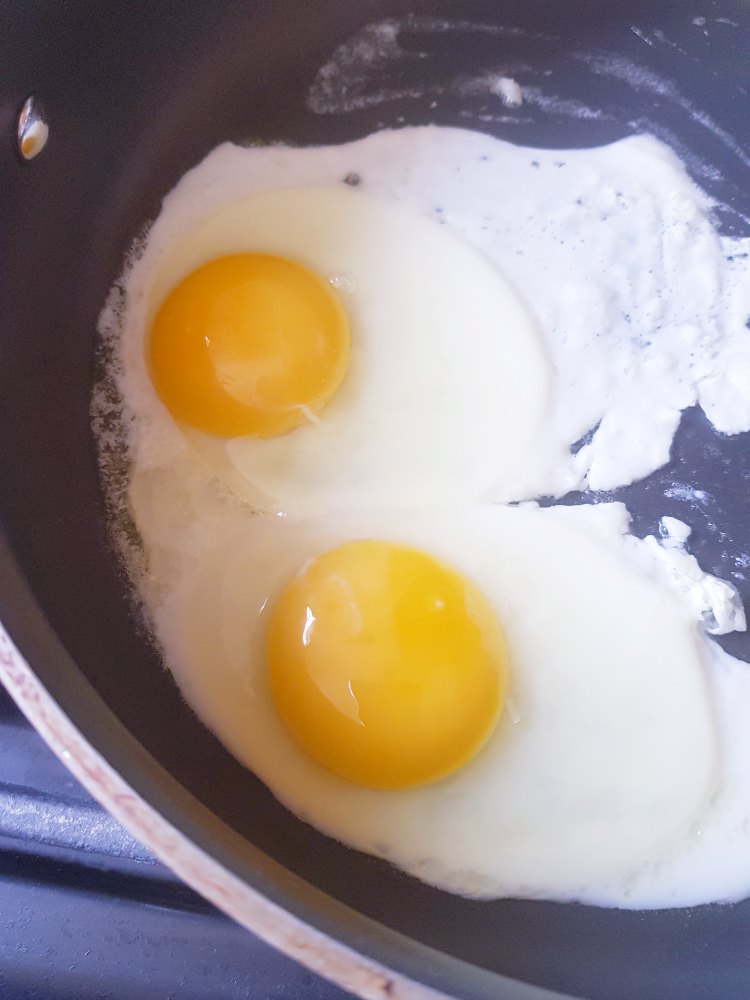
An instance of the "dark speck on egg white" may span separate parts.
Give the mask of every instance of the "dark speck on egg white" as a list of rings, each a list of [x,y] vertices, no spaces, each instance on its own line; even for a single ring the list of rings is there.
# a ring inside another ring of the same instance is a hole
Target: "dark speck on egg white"
[[[355,187],[360,185],[362,181],[360,174],[353,172],[348,172],[343,179],[343,183],[347,184],[348,186]]]

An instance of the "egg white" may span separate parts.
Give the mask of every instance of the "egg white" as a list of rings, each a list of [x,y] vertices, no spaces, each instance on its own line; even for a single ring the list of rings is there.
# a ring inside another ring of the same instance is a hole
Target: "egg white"
[[[539,896],[625,906],[686,905],[750,894],[749,746],[743,721],[750,708],[750,674],[712,646],[706,665],[689,609],[627,557],[602,508],[574,511],[491,510],[474,503],[493,495],[506,500],[628,482],[664,461],[680,409],[690,402],[688,334],[711,328],[704,314],[716,306],[715,290],[700,283],[713,233],[704,200],[672,155],[647,136],[595,150],[560,153],[512,146],[476,133],[434,127],[386,132],[344,146],[312,149],[220,147],[176,185],[104,312],[99,326],[109,344],[122,405],[106,389],[95,402],[108,501],[117,512],[115,532],[169,668],[198,715],[293,811],[326,832],[452,891],[483,896]],[[512,697],[494,739],[467,769],[433,786],[407,792],[372,792],[344,784],[305,758],[285,734],[267,701],[262,662],[263,606],[309,554],[361,535],[394,538],[436,553],[483,587],[506,625],[516,661]],[[324,429],[317,425],[268,449],[205,437],[176,426],[153,392],[144,363],[144,338],[157,303],[182,275],[211,256],[243,249],[271,250],[300,260],[336,281],[353,325],[374,332],[374,316],[393,318],[402,300],[416,321],[361,342],[339,401],[356,419],[324,410],[343,448],[323,446]],[[631,324],[655,339],[649,364],[635,366]],[[332,515],[313,519],[254,517],[252,508]],[[126,495],[121,476],[120,430],[132,465]],[[350,224],[361,212],[369,235],[360,247]],[[525,310],[529,308],[541,330],[553,377]],[[431,379],[446,393],[444,406],[430,406]],[[571,443],[598,424],[593,442],[571,450]],[[340,183],[353,170],[363,178],[355,192]],[[423,334],[422,321],[443,331],[435,343]],[[670,282],[662,279],[665,232]],[[663,380],[672,372],[667,415]],[[383,509],[422,504],[420,513]],[[132,547],[131,516],[143,548]],[[502,275],[525,296],[522,306]],[[358,452],[355,425],[367,444]]]

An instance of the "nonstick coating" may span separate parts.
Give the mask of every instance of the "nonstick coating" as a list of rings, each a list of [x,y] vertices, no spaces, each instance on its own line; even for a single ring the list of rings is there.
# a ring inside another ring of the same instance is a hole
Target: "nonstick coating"
[[[128,592],[107,538],[89,418],[96,318],[128,246],[180,175],[223,139],[329,143],[357,138],[384,124],[432,122],[482,128],[511,141],[553,147],[592,146],[638,130],[654,131],[679,149],[700,184],[728,206],[716,215],[725,232],[748,233],[750,198],[747,141],[750,131],[750,11],[741,1],[691,3],[537,2],[380,2],[52,4],[5,2],[0,10],[0,488],[4,537],[0,571],[0,616],[43,682],[78,727],[134,788],[235,873],[302,918],[390,966],[460,996],[518,997],[522,991],[504,977],[595,1000],[745,1000],[750,990],[750,904],[657,912],[629,912],[529,901],[474,902],[442,893],[321,836],[288,813],[197,721],[134,624]],[[398,67],[399,82],[434,82],[482,69],[539,74],[558,95],[607,111],[598,119],[526,108],[527,124],[479,123],[483,98],[401,98],[335,116],[314,114],[305,105],[310,82],[337,45],[363,25],[407,12],[468,22],[451,32],[404,30],[401,44],[427,54]],[[738,555],[748,545],[749,436],[718,437],[697,410],[683,419],[670,465],[642,483],[612,495],[627,500],[640,535],[652,531],[660,514],[680,515],[695,527],[693,550],[704,566],[749,590]],[[30,92],[44,100],[52,129],[48,147],[35,163],[22,164],[15,154],[15,115]],[[595,74],[570,53],[586,49],[613,51],[651,71],[639,88],[623,78]],[[750,659],[742,636],[724,643],[735,654]],[[471,24],[502,24],[504,33],[472,30]],[[711,116],[713,127],[701,123],[691,106]],[[702,504],[684,486],[705,490]]]

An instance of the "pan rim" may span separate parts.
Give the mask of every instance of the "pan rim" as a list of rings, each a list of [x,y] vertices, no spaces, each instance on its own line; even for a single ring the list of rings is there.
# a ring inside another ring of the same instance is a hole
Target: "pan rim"
[[[212,812],[170,774],[123,725],[76,666],[45,617],[17,565],[6,537],[0,530],[0,682],[43,740],[90,794],[136,838],[195,891],[256,936],[314,972],[366,1000],[450,1000],[454,995],[479,1000],[573,1000],[577,998],[487,971],[422,944],[342,904],[270,858]],[[54,661],[68,678],[75,678],[75,692],[55,691],[41,680],[30,664],[42,657]],[[220,859],[210,846],[209,824],[220,835],[226,858]],[[232,840],[257,863],[251,874],[244,871],[238,849],[232,850]],[[88,725],[86,720],[99,717],[109,745]],[[119,756],[131,763],[127,780],[113,761]]]

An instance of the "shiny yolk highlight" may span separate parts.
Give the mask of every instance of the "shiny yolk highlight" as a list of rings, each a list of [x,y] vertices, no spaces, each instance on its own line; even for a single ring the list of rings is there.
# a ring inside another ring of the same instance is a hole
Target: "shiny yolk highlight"
[[[161,305],[152,326],[148,348],[149,369],[157,393],[175,419],[207,433],[227,437],[246,435],[269,437],[291,431],[322,409],[339,387],[348,365],[350,338],[347,316],[333,291],[322,278],[296,262],[274,256],[248,253],[222,257],[199,267],[178,284]]]
[[[507,692],[507,654],[504,634],[487,600],[472,583],[423,552],[384,541],[357,541],[316,556],[286,587],[272,613],[267,640],[267,666],[273,702],[286,727],[308,754],[329,770],[357,784],[381,788],[403,788],[433,781],[458,769],[480,749],[494,728]]]

